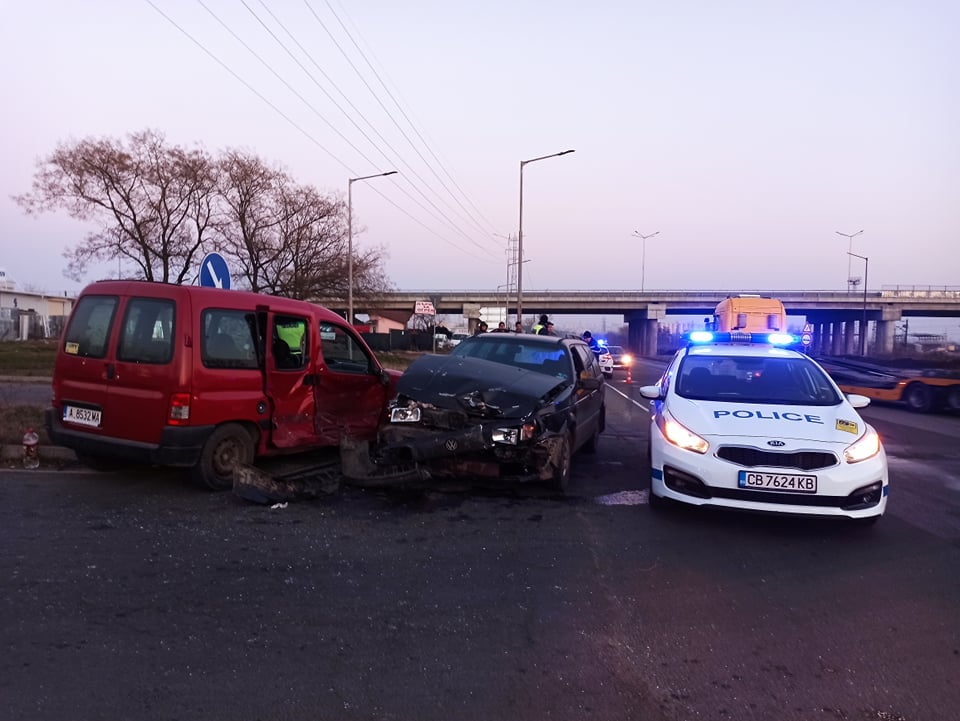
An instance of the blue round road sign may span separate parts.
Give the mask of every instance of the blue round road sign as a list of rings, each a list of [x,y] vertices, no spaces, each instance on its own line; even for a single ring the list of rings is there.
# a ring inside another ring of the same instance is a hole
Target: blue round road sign
[[[226,289],[230,289],[230,276],[226,261],[219,253],[214,252],[206,254],[201,263],[199,282],[201,286]]]

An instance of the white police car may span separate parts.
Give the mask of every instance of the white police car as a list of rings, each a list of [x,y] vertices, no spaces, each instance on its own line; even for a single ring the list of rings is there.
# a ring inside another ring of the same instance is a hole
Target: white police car
[[[888,490],[887,460],[878,434],[854,409],[868,405],[869,398],[855,395],[845,396],[825,371],[805,354],[781,346],[796,340],[786,334],[719,333],[702,331],[691,333],[689,346],[679,350],[656,385],[643,387],[640,394],[654,401],[650,433],[651,505],[655,507],[670,499],[683,503],[792,514],[844,517],[871,523],[885,512]]]

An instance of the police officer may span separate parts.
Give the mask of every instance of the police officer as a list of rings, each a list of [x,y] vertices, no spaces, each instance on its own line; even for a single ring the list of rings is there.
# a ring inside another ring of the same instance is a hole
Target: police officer
[[[538,323],[534,325],[532,329],[532,333],[536,335],[541,334],[541,330],[546,326],[548,322],[548,318],[546,314],[541,314]]]
[[[602,351],[602,350],[596,340],[592,336],[591,332],[587,330],[582,333],[582,338],[588,345],[593,352],[598,358]]]

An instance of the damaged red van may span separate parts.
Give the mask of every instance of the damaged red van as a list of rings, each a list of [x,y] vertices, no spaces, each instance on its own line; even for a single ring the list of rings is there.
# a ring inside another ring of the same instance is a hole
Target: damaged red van
[[[342,439],[373,440],[401,373],[384,369],[359,334],[334,312],[307,302],[247,292],[139,281],[99,281],[83,289],[76,303],[58,352],[53,379],[53,402],[45,420],[53,443],[73,449],[80,459],[94,465],[113,459],[191,468],[194,478],[212,490],[232,487],[234,466],[262,457],[339,445]]]

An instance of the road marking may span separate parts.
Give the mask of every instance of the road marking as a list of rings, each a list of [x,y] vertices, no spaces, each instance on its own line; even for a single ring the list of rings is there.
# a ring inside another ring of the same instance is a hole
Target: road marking
[[[637,406],[637,407],[645,410],[649,407],[635,400],[613,386],[608,383],[607,387],[622,396],[623,398]]]

